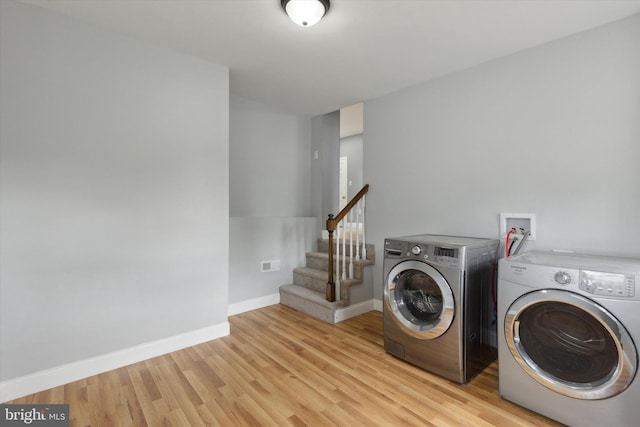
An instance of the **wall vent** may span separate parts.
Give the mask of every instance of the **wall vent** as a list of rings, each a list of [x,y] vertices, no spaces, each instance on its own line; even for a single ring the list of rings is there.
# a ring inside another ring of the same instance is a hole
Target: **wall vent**
[[[262,261],[261,264],[261,272],[279,271],[280,269],[280,260],[272,260],[270,261]]]

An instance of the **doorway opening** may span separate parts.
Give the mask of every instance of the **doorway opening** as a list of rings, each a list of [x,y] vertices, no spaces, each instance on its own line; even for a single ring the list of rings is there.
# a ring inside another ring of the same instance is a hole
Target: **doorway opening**
[[[340,110],[340,132],[339,197],[339,205],[340,211],[357,194],[364,185],[363,172],[363,104],[359,103]],[[347,221],[344,228],[358,225]]]

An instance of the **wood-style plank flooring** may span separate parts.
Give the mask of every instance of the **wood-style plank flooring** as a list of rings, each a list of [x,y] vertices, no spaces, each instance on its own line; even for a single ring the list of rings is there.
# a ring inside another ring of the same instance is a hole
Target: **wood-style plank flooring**
[[[279,304],[230,317],[231,332],[229,336],[18,399],[9,403],[48,404],[69,403],[71,426],[315,426],[559,426],[559,424],[501,399],[497,391],[497,366],[495,362],[465,386],[438,377],[385,353],[383,346],[382,313],[373,311],[335,325],[325,324]]]

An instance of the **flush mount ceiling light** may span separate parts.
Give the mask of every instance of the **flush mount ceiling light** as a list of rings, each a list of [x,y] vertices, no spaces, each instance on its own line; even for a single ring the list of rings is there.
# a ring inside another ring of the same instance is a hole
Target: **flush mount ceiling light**
[[[281,5],[292,21],[301,26],[308,27],[313,25],[320,21],[320,20],[330,8],[330,0],[281,0]]]

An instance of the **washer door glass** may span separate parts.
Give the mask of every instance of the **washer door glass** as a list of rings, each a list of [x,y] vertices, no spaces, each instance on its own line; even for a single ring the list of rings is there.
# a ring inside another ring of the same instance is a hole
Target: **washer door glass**
[[[423,339],[435,339],[445,333],[452,323],[454,315],[454,301],[452,291],[444,278],[436,269],[425,263],[417,261],[404,261],[394,267],[387,276],[385,287],[385,303],[392,314],[393,320],[412,336]]]
[[[543,385],[563,395],[581,399],[601,399],[613,396],[625,390],[633,379],[637,368],[637,352],[629,334],[621,323],[608,311],[593,301],[573,292],[549,289],[536,291],[523,295],[512,304],[505,317],[505,339],[512,354],[518,363],[530,376]]]

